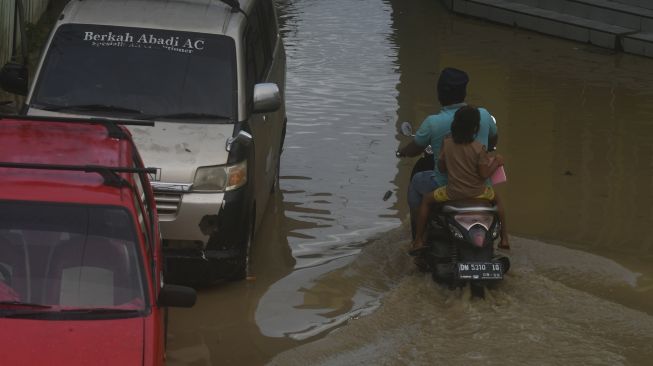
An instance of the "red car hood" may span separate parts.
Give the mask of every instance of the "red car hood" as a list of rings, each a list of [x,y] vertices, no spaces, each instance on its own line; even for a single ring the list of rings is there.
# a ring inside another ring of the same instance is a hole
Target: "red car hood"
[[[127,366],[143,364],[143,353],[144,341],[143,336],[144,318],[135,318],[103,320],[74,320],[70,321],[52,320],[10,319],[0,317],[0,365],[116,365]]]

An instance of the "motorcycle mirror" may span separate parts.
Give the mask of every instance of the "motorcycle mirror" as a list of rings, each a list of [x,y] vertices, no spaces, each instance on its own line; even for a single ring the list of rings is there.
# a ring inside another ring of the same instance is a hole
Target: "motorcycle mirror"
[[[413,132],[411,124],[408,122],[403,122],[401,125],[401,133],[406,136],[413,136]]]

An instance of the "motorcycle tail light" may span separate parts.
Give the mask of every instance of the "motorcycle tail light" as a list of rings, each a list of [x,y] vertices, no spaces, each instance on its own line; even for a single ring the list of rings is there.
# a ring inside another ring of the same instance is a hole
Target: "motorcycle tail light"
[[[462,213],[454,216],[454,218],[458,224],[462,226],[465,230],[469,231],[474,225],[479,225],[483,227],[488,232],[494,220],[494,215],[489,213]]]
[[[477,247],[483,247],[485,240],[487,232],[485,229],[479,226],[473,226],[469,231],[469,235],[472,240],[472,243]]]

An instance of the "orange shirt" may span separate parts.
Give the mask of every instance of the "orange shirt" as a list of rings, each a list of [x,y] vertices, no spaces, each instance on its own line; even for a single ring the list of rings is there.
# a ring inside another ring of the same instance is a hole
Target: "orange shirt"
[[[447,194],[451,200],[461,199],[475,197],[480,195],[485,191],[486,183],[486,178],[481,177],[479,170],[479,165],[489,165],[490,162],[486,147],[477,141],[466,144],[456,144],[451,136],[447,136],[444,140],[440,154],[440,159],[444,159],[446,165],[448,177]]]

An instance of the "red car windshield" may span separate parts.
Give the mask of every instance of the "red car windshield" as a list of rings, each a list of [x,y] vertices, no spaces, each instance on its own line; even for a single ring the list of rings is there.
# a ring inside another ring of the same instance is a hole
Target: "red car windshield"
[[[116,207],[6,201],[0,201],[0,309],[13,309],[36,308],[50,311],[103,310],[144,310],[146,303],[140,257],[132,218],[127,209]]]

